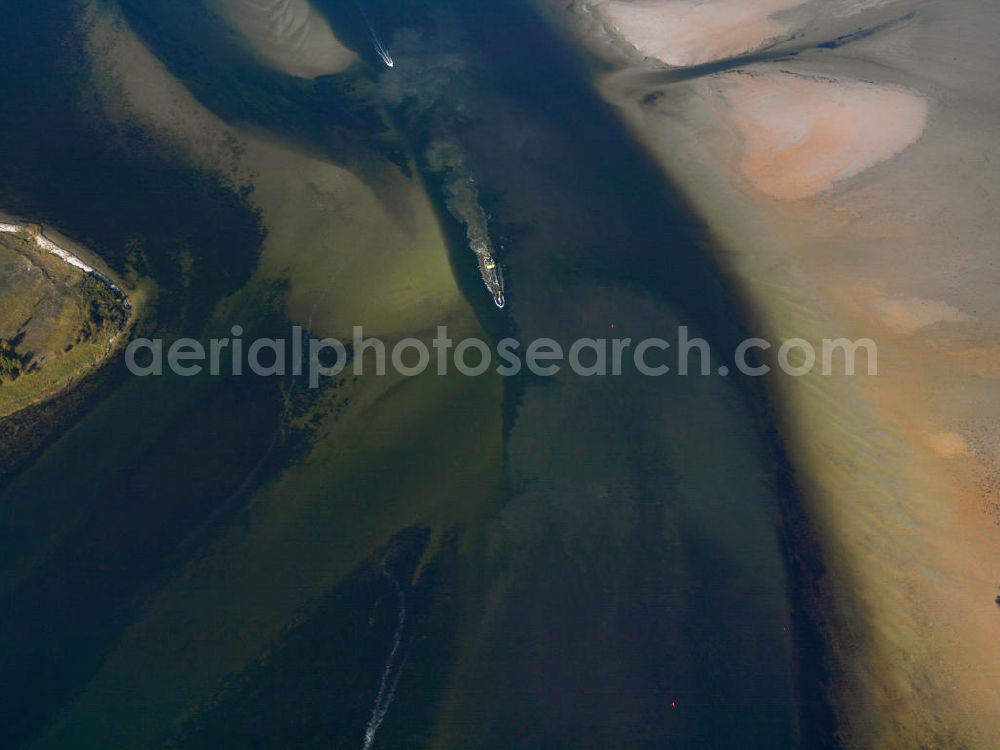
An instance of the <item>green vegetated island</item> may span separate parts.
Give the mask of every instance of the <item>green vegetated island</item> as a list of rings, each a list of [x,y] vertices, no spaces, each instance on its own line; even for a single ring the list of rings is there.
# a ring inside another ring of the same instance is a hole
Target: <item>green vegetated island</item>
[[[76,382],[104,362],[120,343],[131,316],[131,305],[123,289],[111,279],[47,238],[39,225],[0,222],[0,348],[0,419],[45,399]]]

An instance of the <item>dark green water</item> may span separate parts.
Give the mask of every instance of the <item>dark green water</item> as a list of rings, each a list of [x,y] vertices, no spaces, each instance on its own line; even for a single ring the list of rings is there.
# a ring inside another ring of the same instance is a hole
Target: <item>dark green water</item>
[[[468,504],[497,509],[447,534],[416,585],[405,588],[408,613],[396,691],[373,748],[487,748],[783,748],[827,745],[812,650],[786,567],[781,515],[787,476],[760,423],[759,388],[720,376],[647,378],[627,370],[620,378],[511,380],[504,384],[504,473],[500,487],[468,487]],[[506,271],[509,307],[498,314],[483,290],[459,225],[439,200],[440,174],[425,174],[449,239],[456,276],[487,331],[568,343],[579,337],[673,337],[680,324],[727,353],[744,334],[738,308],[710,260],[698,226],[589,86],[585,68],[523,5],[509,0],[367,3],[392,47],[398,67],[351,74],[350,84],[299,81],[261,69],[208,14],[158,0],[121,0],[127,15],[156,53],[220,117],[253,124],[345,164],[391,157],[445,140],[461,148],[476,179]],[[27,747],[83,692],[151,598],[232,521],[254,488],[279,475],[298,454],[273,442],[283,415],[279,388],[264,381],[184,382],[126,381],[0,494],[0,567],[5,577],[0,624],[0,746]],[[142,246],[151,274],[166,289],[156,325],[198,333],[215,301],[247,280],[261,236],[248,204],[159,150],[146,133],[123,137],[64,104],[88,95],[68,2],[12,9],[3,78],[11,84],[0,136],[10,167],[0,178],[0,208],[52,222],[120,265],[133,245]],[[384,570],[404,581],[427,548],[427,531],[400,523],[393,536],[373,543],[367,558],[307,611],[296,613],[264,659],[231,676],[210,705],[198,706],[153,744],[168,747],[361,747],[398,615]],[[350,3],[319,2],[337,31],[368,58],[364,29]],[[195,284],[180,283],[175,256],[184,247],[195,256]],[[115,718],[92,717],[104,747],[115,747]],[[376,113],[375,102],[385,102],[406,142],[395,141]],[[427,457],[449,464],[470,460],[470,446]],[[332,475],[325,479],[332,500],[357,492]],[[365,470],[389,475],[400,468],[388,459]],[[365,501],[378,508],[393,492],[379,489]],[[362,512],[343,521],[366,529]]]

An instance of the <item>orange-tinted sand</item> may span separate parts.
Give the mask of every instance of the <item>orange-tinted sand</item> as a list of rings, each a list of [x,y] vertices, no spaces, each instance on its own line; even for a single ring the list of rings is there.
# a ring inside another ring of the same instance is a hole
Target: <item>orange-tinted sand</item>
[[[757,189],[775,197],[792,199],[809,197],[894,156],[915,142],[924,131],[929,107],[922,97],[897,87],[858,82],[810,78],[782,73],[755,75],[734,73],[720,76],[722,94],[730,122],[738,131],[744,145],[740,165],[743,176]]]
[[[884,324],[897,333],[912,334],[929,326],[941,323],[955,323],[969,320],[970,316],[953,306],[942,301],[918,298],[878,298],[872,305]]]
[[[599,6],[600,15],[643,54],[674,66],[690,66],[737,55],[758,48],[769,40],[788,34],[789,25],[772,17],[776,13],[802,5],[804,0],[716,0],[708,2],[693,2],[689,0],[626,2],[615,0]]]

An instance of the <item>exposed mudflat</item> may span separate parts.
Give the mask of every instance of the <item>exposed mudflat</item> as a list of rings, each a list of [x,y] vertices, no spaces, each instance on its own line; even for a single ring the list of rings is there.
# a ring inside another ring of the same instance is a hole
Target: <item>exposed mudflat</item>
[[[1000,305],[997,300],[1000,173],[996,172],[1000,51],[995,46],[1000,14],[995,4],[980,2],[811,2],[681,3],[664,2],[540,4],[547,14],[615,68],[596,83],[663,169],[691,200],[724,250],[719,260],[746,293],[761,332],[771,338],[869,337],[878,343],[878,377],[787,377],[768,382],[782,413],[783,431],[828,570],[819,592],[833,659],[835,700],[844,743],[850,747],[992,747],[1000,729],[1000,612],[995,601],[1000,575]],[[692,71],[677,67],[708,62],[714,65]]]

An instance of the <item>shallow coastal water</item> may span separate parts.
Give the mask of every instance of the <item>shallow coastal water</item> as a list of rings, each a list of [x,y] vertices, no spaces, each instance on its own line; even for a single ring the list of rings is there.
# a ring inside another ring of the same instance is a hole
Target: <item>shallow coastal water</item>
[[[381,719],[370,747],[812,747],[813,688],[783,550],[781,465],[758,418],[762,410],[753,386],[720,376],[648,378],[629,372],[619,377],[506,380],[422,377],[381,397],[376,384],[346,385],[362,417],[331,418],[296,451],[280,449],[290,406],[279,384],[126,381],[1,494],[4,592],[10,596],[1,633],[26,690],[8,687],[6,735],[15,746],[80,747],[128,740],[137,746],[244,747],[256,743],[362,745],[375,708]],[[373,104],[384,105],[419,166],[428,145],[446,138],[460,147],[476,180],[508,286],[508,307],[499,313],[484,290],[463,227],[449,214],[439,171],[423,175],[449,243],[451,266],[484,331],[569,342],[579,337],[672,337],[680,324],[727,352],[743,334],[738,307],[705,253],[700,229],[589,87],[575,58],[520,3],[367,3],[397,63],[369,89]],[[324,135],[322,112],[343,97],[283,79],[273,102],[267,97],[269,74],[250,66],[240,74],[250,101],[241,105],[227,88],[243,61],[215,73],[205,69],[191,84],[216,115],[239,116],[348,164],[365,159],[367,111]],[[164,270],[162,280],[186,330],[200,331],[216,297],[206,281],[196,306]],[[191,230],[200,273],[238,288],[245,277],[198,239],[198,222]],[[175,71],[192,62],[175,25],[145,37]],[[387,95],[398,73],[428,99],[426,109]],[[70,232],[89,225],[60,203],[49,220]],[[330,8],[331,28],[349,41],[359,19]],[[391,701],[382,690],[387,654],[402,653]],[[268,309],[268,288],[243,289],[246,306]],[[125,190],[104,197],[107,215],[127,209]],[[254,226],[250,207],[233,198],[233,218]],[[439,77],[441,55],[460,60]],[[259,312],[262,329],[286,323]],[[152,217],[135,231],[160,232]],[[386,18],[416,27],[408,36]],[[319,262],[302,252],[293,263]]]
[[[794,746],[798,731],[796,642],[791,630],[790,595],[781,550],[775,461],[753,418],[752,387],[719,377],[648,378],[626,373],[623,377],[586,380],[570,374],[519,386],[506,447],[509,497],[493,532],[502,562],[488,585],[504,602],[487,626],[489,646],[476,653],[468,701],[485,732],[455,740],[483,746],[600,747],[626,743],[638,747]],[[475,173],[495,200],[490,209],[504,245],[509,289],[509,324],[523,340],[550,336],[566,345],[578,338],[672,336],[678,325],[689,325],[722,352],[742,335],[738,310],[706,257],[699,228],[602,106],[590,97],[571,55],[508,3],[496,3],[465,13],[466,33],[478,42],[484,85],[464,101],[477,123],[463,137]]]

